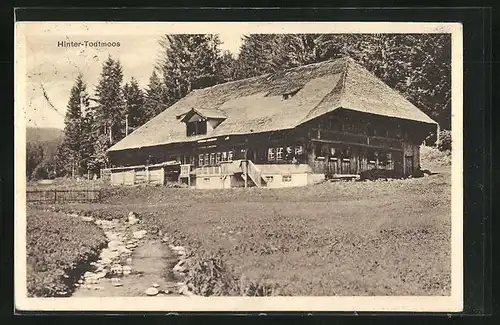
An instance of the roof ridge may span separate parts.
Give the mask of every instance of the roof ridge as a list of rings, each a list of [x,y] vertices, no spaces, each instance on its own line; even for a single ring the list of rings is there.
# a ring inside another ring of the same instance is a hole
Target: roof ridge
[[[354,60],[349,56],[343,56],[338,58],[325,60],[326,61],[315,62],[307,64],[289,68],[278,71],[262,74],[256,76],[235,80],[229,81],[222,83],[217,84],[209,87],[193,89],[189,94],[194,93],[192,92],[206,90],[215,88],[219,86],[238,83],[238,82],[247,81],[253,79],[263,78],[263,77],[279,73],[283,73],[294,70],[299,70],[304,68],[328,63],[339,62],[343,60],[349,61]],[[188,96],[186,95],[184,98]]]
[[[342,108],[343,106],[343,101],[346,85],[346,83],[348,71],[353,60],[353,59],[349,57],[345,57],[345,68],[342,79],[342,86],[339,99],[340,97],[339,103]]]

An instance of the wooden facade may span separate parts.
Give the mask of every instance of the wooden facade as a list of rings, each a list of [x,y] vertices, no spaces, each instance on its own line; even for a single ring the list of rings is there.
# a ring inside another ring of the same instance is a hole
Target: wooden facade
[[[419,146],[425,136],[429,131],[425,125],[386,117],[341,110],[315,119],[296,128],[265,133],[218,137],[170,145],[143,148],[136,150],[124,151],[110,154],[110,159],[116,166],[139,165],[152,165],[167,161],[176,161],[180,175],[180,165],[189,166],[195,170],[187,180],[188,184],[194,183],[197,175],[215,175],[245,173],[242,169],[227,172],[228,163],[236,161],[249,161],[257,171],[260,165],[298,165],[305,164],[310,167],[310,174],[324,174],[327,178],[345,175],[358,175],[367,170],[384,170],[395,177],[403,177],[410,176],[420,168]],[[123,184],[133,183],[125,173]],[[143,177],[141,172],[134,171],[135,179]],[[265,182],[252,176],[252,183]]]
[[[414,174],[420,167],[419,146],[429,134],[436,133],[437,123],[397,92],[353,60],[346,57],[251,78],[226,83],[193,91],[110,148],[107,155],[113,167],[148,166],[174,161],[179,179],[199,188],[238,186],[243,179],[245,185],[276,187],[308,184],[323,178],[349,178],[356,175],[384,175],[388,177],[405,177]],[[224,166],[231,166],[237,169],[229,174]]]

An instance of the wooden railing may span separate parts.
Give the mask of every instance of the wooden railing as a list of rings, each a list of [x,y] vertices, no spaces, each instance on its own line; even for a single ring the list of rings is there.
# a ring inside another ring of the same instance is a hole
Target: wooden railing
[[[376,136],[368,136],[368,135],[343,132],[313,128],[312,131],[312,137],[319,140],[327,140],[342,143],[356,144],[368,146],[385,148],[402,149],[402,140],[400,139],[391,138]]]
[[[230,175],[235,173],[240,172],[240,168],[241,160],[234,160],[236,161],[222,162],[221,161],[220,165],[210,166],[204,166],[198,167],[195,171],[196,175]]]
[[[26,190],[26,202],[51,203],[60,203],[83,202],[96,202],[100,200],[101,196],[101,191],[98,189],[84,189],[78,190],[74,189],[70,190],[54,189],[45,189],[41,190],[37,189],[38,190]]]
[[[222,174],[222,171],[221,166],[203,166],[196,169],[196,175],[215,175]]]
[[[245,167],[245,163],[242,164],[242,171],[245,176],[246,177],[250,177],[257,187],[262,187],[263,184],[262,179],[262,175],[260,170],[252,161],[248,160],[247,159],[246,165],[247,163],[247,168]]]

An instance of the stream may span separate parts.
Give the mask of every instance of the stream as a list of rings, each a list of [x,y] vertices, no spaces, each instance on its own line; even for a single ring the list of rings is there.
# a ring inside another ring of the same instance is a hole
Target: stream
[[[101,220],[88,217],[80,217],[86,221],[93,222],[103,229],[108,240],[108,246],[102,250],[97,261],[90,264],[90,268],[82,276],[75,285],[75,290],[72,295],[73,297],[152,296],[179,295],[179,286],[183,283],[178,283],[173,276],[172,268],[178,262],[178,256],[161,240],[153,238],[146,231],[141,229],[139,220],[133,215],[126,219]]]

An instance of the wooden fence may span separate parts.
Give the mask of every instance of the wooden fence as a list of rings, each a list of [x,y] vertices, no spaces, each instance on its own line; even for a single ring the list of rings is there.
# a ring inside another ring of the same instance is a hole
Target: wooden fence
[[[27,202],[49,203],[53,203],[90,202],[96,202],[100,200],[101,194],[99,189],[82,189],[78,190],[74,189],[70,190],[56,189],[49,189],[41,190],[26,190],[26,198]]]

